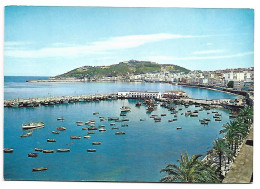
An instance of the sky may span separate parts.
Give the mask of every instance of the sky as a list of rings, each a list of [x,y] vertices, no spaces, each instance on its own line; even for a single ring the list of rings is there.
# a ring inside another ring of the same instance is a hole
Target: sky
[[[131,59],[152,61],[162,64],[175,64],[193,70],[211,70],[250,67],[254,66],[254,9],[203,9],[181,8],[123,8],[101,7],[53,7],[19,6],[6,6],[5,10],[4,37],[4,75],[15,76],[54,76],[85,65],[95,66],[116,64],[122,61],[126,61]]]

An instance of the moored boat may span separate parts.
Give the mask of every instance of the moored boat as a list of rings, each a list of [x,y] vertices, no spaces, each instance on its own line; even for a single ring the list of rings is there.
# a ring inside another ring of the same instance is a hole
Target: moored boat
[[[3,152],[4,150],[4,153],[13,153],[14,149],[10,148],[4,148]]]
[[[64,127],[57,127],[57,130],[63,131],[67,129]]]
[[[59,134],[61,132],[57,131],[52,131],[53,134]]]
[[[56,139],[47,139],[47,142],[56,142]]]
[[[91,136],[87,135],[85,135],[84,138],[91,138]]]
[[[96,152],[96,149],[87,149],[87,152]]]
[[[126,133],[122,131],[120,132],[116,132],[115,135],[124,135]]]
[[[25,134],[19,136],[21,137],[25,137],[32,136],[33,132],[32,134],[32,131]]]
[[[34,157],[32,158],[38,157],[38,153],[28,153],[28,157]]]
[[[32,170],[33,172],[40,171],[44,171],[49,169],[46,167],[41,167],[39,168],[33,168]]]
[[[178,127],[175,129],[179,130],[183,128],[182,127]]]
[[[57,152],[70,152],[70,149],[69,148],[66,148],[62,149],[56,149]]]
[[[92,145],[101,145],[101,142],[92,142]]]
[[[120,108],[121,112],[129,112],[131,109],[132,108],[125,106],[123,106]]]
[[[71,139],[81,139],[81,136],[70,136]]]
[[[35,148],[34,150],[38,152],[42,152],[43,150],[44,149]]]
[[[41,128],[45,126],[44,122],[29,122],[31,123],[24,124],[22,125],[22,129],[28,129]]]
[[[61,121],[66,120],[62,117],[59,117],[61,118],[57,118],[57,120],[63,120]]]
[[[54,150],[44,150],[41,152],[46,153],[54,153]]]
[[[102,128],[98,130],[101,132],[103,132],[107,130],[103,128]]]

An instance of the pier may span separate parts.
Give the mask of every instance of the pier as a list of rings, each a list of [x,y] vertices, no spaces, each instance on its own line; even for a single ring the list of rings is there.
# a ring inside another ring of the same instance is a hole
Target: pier
[[[25,99],[21,99],[5,100],[4,103],[4,107],[14,108],[25,107],[37,107],[41,105],[44,106],[50,106],[60,104],[66,104],[78,102],[86,102],[106,100],[125,99],[139,99],[141,98],[130,97],[126,97],[128,96],[123,97],[117,94],[102,94],[104,95],[98,94],[100,95],[87,95],[71,96],[53,97],[33,98]],[[229,99],[216,99],[212,100],[202,99],[196,99],[187,97],[183,98],[162,98],[164,97],[157,98],[153,98],[156,100],[162,102],[179,104],[188,105],[200,105],[213,106],[218,107],[216,106],[221,106],[227,109],[235,110],[240,109],[244,107],[246,103],[244,102],[243,101],[243,97],[239,96],[240,99],[233,100]]]

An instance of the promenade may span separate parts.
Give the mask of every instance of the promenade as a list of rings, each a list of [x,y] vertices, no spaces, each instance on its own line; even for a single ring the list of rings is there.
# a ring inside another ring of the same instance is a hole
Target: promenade
[[[237,157],[232,165],[230,170],[224,179],[222,183],[249,183],[253,181],[253,135],[253,126],[247,138],[242,146],[240,151]]]

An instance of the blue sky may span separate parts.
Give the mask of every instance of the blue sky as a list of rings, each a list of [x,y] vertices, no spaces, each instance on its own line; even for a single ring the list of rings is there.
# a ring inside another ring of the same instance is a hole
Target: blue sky
[[[154,61],[162,64],[166,63],[175,64],[193,70],[211,70],[241,67],[253,67],[254,37],[254,11],[250,9],[195,9],[173,8],[135,8],[81,7],[40,7],[10,6],[5,8],[4,71],[4,75],[45,76],[54,76],[84,65],[108,65],[132,59]]]

